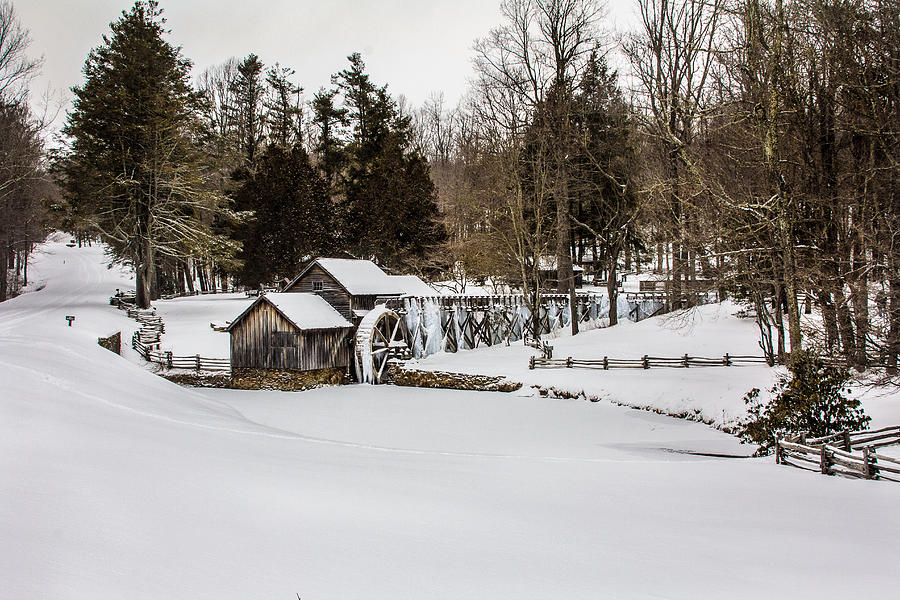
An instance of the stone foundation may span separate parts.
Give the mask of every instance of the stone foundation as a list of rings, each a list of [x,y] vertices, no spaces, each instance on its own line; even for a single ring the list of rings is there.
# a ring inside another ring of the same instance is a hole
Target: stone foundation
[[[106,338],[98,338],[98,344],[102,347],[117,354],[121,354],[121,332],[118,332]]]
[[[521,383],[508,381],[501,377],[497,377],[436,371],[422,371],[410,369],[405,369],[397,365],[390,364],[389,369],[389,379],[393,384],[400,386],[451,389],[481,391],[489,391],[512,392],[522,387]]]
[[[161,376],[177,384],[195,387],[206,387],[249,390],[301,391],[325,386],[338,385],[348,382],[342,368],[307,371],[274,370],[254,369],[239,369],[231,374],[176,372],[160,372]]]

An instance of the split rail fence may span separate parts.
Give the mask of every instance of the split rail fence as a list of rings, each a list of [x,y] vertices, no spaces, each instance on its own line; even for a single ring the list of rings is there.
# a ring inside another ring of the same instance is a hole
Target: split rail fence
[[[161,335],[165,332],[165,327],[162,317],[157,314],[154,309],[137,309],[127,302],[115,301],[126,295],[118,294],[110,299],[110,303],[126,311],[127,315],[138,322],[139,328],[132,336],[132,347],[144,360],[161,365],[168,369],[189,369],[198,371],[231,372],[230,359],[203,357],[199,355],[185,356],[176,356],[170,351],[164,351],[160,350]]]
[[[214,371],[231,372],[230,359],[203,357],[199,355],[187,356],[176,356],[170,351],[162,351],[158,349],[158,344],[147,344],[140,341],[139,332],[135,332],[132,341],[132,348],[143,358],[149,362],[159,364],[168,369],[187,369],[199,371]]]
[[[681,368],[704,367],[727,367],[742,364],[767,364],[765,357],[755,356],[731,355],[726,353],[724,356],[715,358],[684,355],[680,357],[660,357],[645,355],[637,359],[623,359],[604,356],[603,359],[587,360],[570,357],[554,359],[546,356],[540,357],[529,357],[529,369],[548,368],[585,368],[602,370],[619,369]]]
[[[900,444],[900,426],[892,426],[876,430],[851,432],[845,431],[824,437],[810,438],[803,434],[782,439],[776,439],[775,456],[776,463],[830,475],[837,475],[854,478],[879,479],[896,482],[900,482],[900,459],[876,453],[876,448]]]

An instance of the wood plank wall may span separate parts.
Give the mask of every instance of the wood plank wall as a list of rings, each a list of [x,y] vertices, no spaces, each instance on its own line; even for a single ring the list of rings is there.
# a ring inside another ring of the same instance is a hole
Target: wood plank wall
[[[335,308],[342,316],[352,321],[352,310],[351,297],[326,271],[317,264],[311,267],[296,283],[284,291],[292,293],[313,293],[319,295]],[[317,281],[322,284],[322,290],[315,290],[314,285]]]
[[[259,302],[231,331],[231,368],[289,369],[308,370],[349,367],[353,351],[351,344],[353,330],[349,328],[299,330],[266,302]]]

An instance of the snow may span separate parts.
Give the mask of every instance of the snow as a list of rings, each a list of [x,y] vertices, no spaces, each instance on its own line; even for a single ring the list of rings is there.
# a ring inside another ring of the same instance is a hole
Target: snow
[[[599,402],[360,385],[293,393],[182,389],[99,347],[96,339],[135,323],[106,303],[113,289],[128,287],[128,274],[103,267],[102,250],[50,243],[35,257],[33,274],[46,287],[0,305],[0,597],[85,599],[232,598],[338,598],[375,600],[405,598],[631,598],[888,597],[896,587],[895,558],[900,550],[900,520],[891,517],[900,499],[900,486],[882,482],[837,479],[774,465],[770,459],[720,459],[683,453],[690,450],[730,454],[741,450],[729,436],[705,426]],[[691,349],[691,337],[674,332],[660,347]],[[647,379],[630,381],[630,396],[643,396]],[[619,337],[641,336],[641,324],[625,325]],[[468,352],[494,364],[491,350]],[[65,314],[77,316],[72,328],[65,325]],[[725,322],[723,335],[736,335]]]
[[[164,322],[165,330],[161,338],[161,351],[172,351],[175,356],[192,356],[198,354],[207,358],[228,358],[230,350],[229,333],[215,330],[210,325],[214,323],[218,325],[229,323],[246,310],[257,299],[248,297],[243,293],[221,293],[155,301],[153,305]]]
[[[316,329],[349,328],[353,325],[341,315],[326,301],[318,295],[301,293],[268,293],[259,298],[257,302],[270,302],[286,317],[300,329]]]
[[[455,353],[442,353],[408,364],[409,368],[502,376],[529,386],[537,385],[600,398],[635,407],[661,410],[670,414],[687,414],[718,425],[730,426],[746,414],[743,397],[752,387],[760,388],[764,395],[772,386],[779,371],[763,365],[745,365],[726,368],[588,370],[584,369],[528,369],[528,361],[537,351],[520,343]],[[726,302],[720,304],[704,305],[685,312],[659,316],[636,323],[622,319],[615,327],[585,331],[574,337],[560,330],[560,337],[547,340],[554,347],[553,358],[573,357],[580,359],[602,360],[605,355],[611,358],[638,359],[644,355],[674,357],[686,354],[703,357],[721,357],[725,354],[762,356],[757,341],[757,329],[753,320],[735,316],[742,310],[740,306]]]
[[[403,292],[398,283],[392,279],[372,261],[347,259],[327,258],[319,258],[316,262],[329,273],[352,295],[373,295],[382,294],[389,295]]]
[[[388,275],[390,281],[396,283],[396,287],[401,290],[403,294],[417,296],[431,296],[442,295],[417,276],[413,275]]]

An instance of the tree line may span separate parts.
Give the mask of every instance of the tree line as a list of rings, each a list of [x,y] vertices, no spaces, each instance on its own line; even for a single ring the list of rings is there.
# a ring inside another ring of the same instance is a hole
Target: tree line
[[[108,244],[115,260],[132,265],[136,273],[137,303],[144,307],[164,293],[192,290],[196,280],[204,290],[235,284],[252,287],[294,276],[305,259],[324,254],[371,258],[388,268],[412,268],[444,238],[428,164],[412,145],[411,122],[384,87],[372,83],[360,54],[350,55],[348,67],[333,76],[333,88],[320,90],[309,105],[301,101],[301,87],[293,81],[294,70],[277,64],[267,68],[255,53],[207,70],[191,85],[191,62],[169,41],[162,9],[155,0],[139,0],[111,25],[111,31],[86,59],[84,84],[73,89],[75,99],[63,131],[68,143],[56,163],[72,227],[82,234],[97,235]]]
[[[28,283],[28,258],[35,245],[45,238],[48,229],[50,207],[57,199],[47,171],[42,138],[45,122],[33,113],[29,101],[29,84],[40,68],[40,60],[29,57],[28,51],[31,41],[28,31],[20,23],[10,2],[0,2],[0,301],[4,301],[19,290],[20,286]]]
[[[119,260],[135,265],[142,304],[164,292],[234,283],[253,286],[292,276],[302,261],[319,253],[371,258],[388,268],[415,270],[458,282],[489,280],[522,289],[534,308],[548,288],[574,295],[575,265],[587,268],[615,302],[621,271],[650,269],[658,273],[672,306],[690,306],[709,290],[747,302],[759,326],[762,348],[774,363],[805,345],[842,357],[861,370],[874,361],[895,370],[900,346],[900,266],[894,246],[898,224],[898,135],[900,120],[900,0],[636,0],[638,26],[618,38],[604,31],[605,19],[595,0],[502,0],[502,22],[476,44],[472,85],[460,105],[448,109],[438,94],[416,110],[401,104],[367,74],[361,55],[352,54],[330,83],[306,101],[290,67],[264,64],[255,54],[227,61],[190,81],[190,63],[167,39],[162,12],[155,0],[140,0],[111,26],[111,33],[91,52],[65,131],[70,142],[55,163],[71,230],[103,237]]]
[[[469,98],[450,111],[435,97],[419,114],[449,236],[447,253],[471,276],[497,276],[523,283],[534,302],[543,286],[541,260],[553,255],[559,293],[572,292],[571,262],[590,266],[607,283],[614,304],[617,269],[653,268],[664,280],[671,305],[691,306],[709,289],[748,302],[760,328],[761,346],[771,361],[785,361],[804,344],[841,357],[860,370],[875,362],[895,373],[900,343],[900,274],[895,244],[898,228],[898,135],[900,124],[900,2],[890,0],[637,0],[638,27],[617,39],[603,33],[601,8],[592,0],[506,0],[501,3],[504,23],[476,44],[476,77]],[[621,79],[608,65],[608,57],[622,57],[629,68]]]

